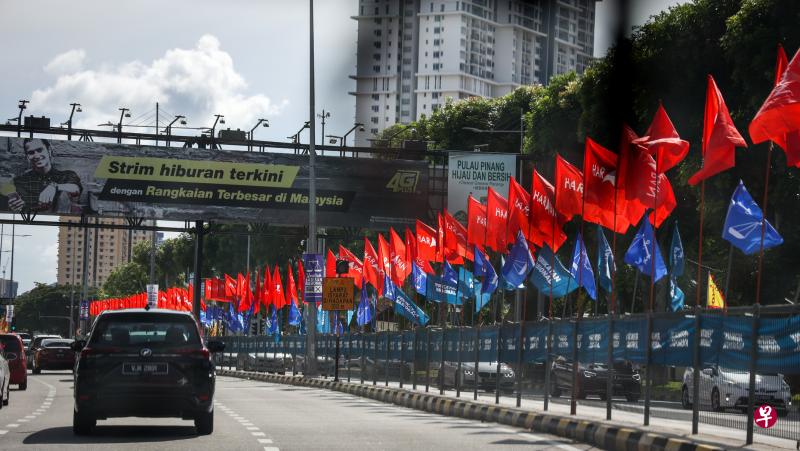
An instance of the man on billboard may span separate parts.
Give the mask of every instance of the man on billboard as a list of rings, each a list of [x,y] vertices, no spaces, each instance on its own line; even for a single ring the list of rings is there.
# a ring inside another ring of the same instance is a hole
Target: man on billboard
[[[78,202],[82,189],[80,178],[74,171],[66,170],[62,171],[53,166],[52,155],[49,141],[45,139],[38,139],[28,138],[23,141],[23,152],[29,167],[25,172],[13,178],[13,187],[3,187],[4,194],[8,197],[8,208],[15,212],[32,212],[47,211],[57,213],[79,213],[81,209]]]

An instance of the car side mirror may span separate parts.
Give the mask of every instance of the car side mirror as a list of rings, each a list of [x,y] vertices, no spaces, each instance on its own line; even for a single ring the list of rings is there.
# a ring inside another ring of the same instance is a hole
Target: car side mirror
[[[70,347],[73,351],[78,352],[82,350],[86,345],[86,341],[84,340],[75,340],[70,346]]]
[[[216,353],[224,351],[225,347],[225,343],[221,341],[217,340],[212,340],[207,343],[207,349],[212,353]]]

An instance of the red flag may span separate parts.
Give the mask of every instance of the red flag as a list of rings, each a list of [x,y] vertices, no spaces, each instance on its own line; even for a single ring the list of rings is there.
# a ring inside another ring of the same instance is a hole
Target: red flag
[[[641,218],[644,214],[647,208],[638,201],[633,194],[629,194],[629,173],[631,173],[631,162],[635,160],[636,156],[641,150],[632,143],[639,138],[630,126],[624,124],[621,138],[617,177],[618,188],[617,195],[618,206],[621,204],[625,206],[625,210],[618,210],[627,217],[629,224],[638,224]],[[638,174],[632,173],[633,178]]]
[[[284,294],[283,286],[279,270],[278,265],[276,265],[274,271],[272,279],[273,289],[272,298],[273,296],[273,304],[277,310],[278,309],[282,308],[288,304]]]
[[[405,260],[408,262],[414,262],[416,257],[416,239],[413,233],[407,226],[405,232]]]
[[[583,184],[583,175],[580,170],[557,154],[556,156],[555,175],[555,192],[556,209],[559,214],[563,215],[565,221],[571,220],[574,215],[582,214],[582,207],[584,187]]]
[[[660,104],[649,127],[644,137],[635,140],[634,143],[647,150],[650,155],[654,155],[657,160],[657,168],[659,173],[663,173],[675,166],[685,157],[689,149],[689,145],[688,141],[682,140],[668,116],[662,104]]]
[[[417,241],[416,246],[418,258],[428,261],[437,261],[437,247],[438,243],[437,236],[437,231],[432,228],[421,221],[417,219],[416,224],[416,235]]]
[[[624,196],[618,196],[616,206],[614,199],[618,175],[618,155],[600,145],[587,136],[585,144],[584,163],[583,162],[585,182],[584,193],[585,198],[584,217],[587,221],[604,226],[618,233],[625,233],[630,226],[626,216],[619,212],[625,212],[625,205]],[[615,219],[615,207],[616,209],[616,222]]]
[[[269,306],[273,304],[273,299],[272,294],[273,292],[272,279],[270,270],[269,265],[265,265],[262,286],[262,302],[266,309],[269,310]]]
[[[325,277],[331,278],[334,277],[338,277],[338,274],[336,272],[336,257],[329,248],[326,256]]]
[[[506,242],[513,241],[517,235],[517,231],[521,230],[526,238],[530,239],[529,233],[530,227],[529,223],[530,211],[530,196],[526,190],[512,177],[509,179],[508,204],[508,218],[506,234]]]
[[[255,280],[253,298],[256,310],[260,310],[260,306],[263,302],[263,292],[260,277],[257,270],[255,273]]]
[[[786,154],[788,166],[800,167],[800,51],[798,51],[779,76],[779,72],[785,63],[781,59],[782,47],[779,47],[778,61],[776,65],[776,77],[778,81],[750,124],[749,131],[752,141],[756,144],[770,140],[782,148]]]
[[[467,229],[446,210],[443,214],[445,229],[445,249],[451,251],[446,255],[449,262],[457,264],[463,264],[462,258],[472,261],[474,257],[472,248],[467,243]]]
[[[491,187],[487,188],[487,209],[486,246],[498,252],[506,253],[507,249],[507,236],[506,232],[508,217],[508,201],[504,198]]]
[[[413,232],[407,228],[406,231],[406,248],[412,262],[423,271],[430,274],[435,275],[435,273],[429,261],[421,256],[419,252],[418,238],[414,236]]]
[[[237,283],[236,296],[240,302],[245,295],[245,284],[244,286],[245,281],[244,277],[241,273],[237,273]]]
[[[288,293],[290,301],[294,303],[297,307],[299,304],[297,293],[297,288],[293,274],[291,265],[290,261],[287,265],[287,276],[288,280],[287,283]]]
[[[363,272],[364,270],[362,261],[358,259],[355,255],[343,246],[340,244],[339,251],[339,259],[348,261],[348,271],[347,276],[353,278],[356,286],[361,286],[361,282],[363,277]]]
[[[534,243],[540,246],[546,243],[555,251],[566,241],[566,236],[562,230],[563,224],[563,218],[559,217],[555,209],[555,188],[543,177],[534,169],[532,178],[533,180],[531,194],[531,217],[534,221],[531,225],[531,235]]]
[[[632,148],[627,162],[626,187],[626,193],[629,204],[638,202],[641,208],[655,210],[656,218],[651,212],[650,219],[657,229],[677,205],[676,200],[670,183],[665,174],[656,171],[656,160],[646,152],[637,150]]]
[[[250,286],[250,274],[248,271],[246,277],[242,277],[240,287],[240,299],[238,311],[243,312],[247,310],[251,307],[253,297],[252,292]]]
[[[410,273],[410,262],[406,261],[405,258],[406,254],[405,245],[403,241],[393,228],[390,228],[390,239],[391,245],[389,251],[390,251],[391,269],[390,277],[397,287],[402,287],[406,278]]]
[[[705,103],[702,148],[702,168],[688,179],[689,184],[694,185],[712,176],[735,166],[735,147],[747,147],[746,143],[736,128],[731,118],[721,93],[712,76],[708,74],[707,89]]]
[[[383,272],[380,267],[378,255],[370,241],[365,236],[364,241],[364,280],[377,289],[379,295],[382,295],[383,291]]]
[[[236,296],[237,292],[237,280],[225,273],[225,291],[224,293],[228,300],[232,300]]]
[[[777,57],[775,69],[775,73],[774,86],[778,85],[785,71],[788,66],[788,59],[784,49],[782,45],[778,43]]]
[[[305,273],[302,259],[298,259],[298,287],[301,294],[301,298],[304,300],[305,279]]]
[[[485,244],[487,221],[487,207],[478,201],[470,195],[468,198],[468,208],[467,243],[471,245],[478,245],[482,250]]]
[[[378,235],[378,258],[379,270],[382,271],[382,275],[379,271],[379,274],[383,277],[387,275],[391,276],[392,271],[391,270],[391,255],[390,248],[389,244],[380,232]]]

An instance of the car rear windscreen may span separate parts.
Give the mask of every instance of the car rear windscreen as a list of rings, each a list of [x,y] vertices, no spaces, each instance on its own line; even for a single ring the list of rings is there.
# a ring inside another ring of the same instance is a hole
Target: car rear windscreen
[[[189,318],[175,315],[133,314],[129,315],[115,315],[100,319],[95,326],[88,345],[94,347],[148,347],[153,349],[168,348],[202,347],[196,326],[193,320]]]
[[[2,344],[5,352],[20,352],[20,348],[19,343],[17,337],[4,336],[0,336],[0,344]]]

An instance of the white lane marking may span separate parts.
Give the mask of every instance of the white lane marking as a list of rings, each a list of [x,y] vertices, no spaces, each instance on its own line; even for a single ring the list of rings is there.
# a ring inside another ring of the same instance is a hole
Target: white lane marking
[[[24,417],[27,419],[35,419],[35,416],[33,415],[28,415]]]
[[[557,442],[538,435],[527,432],[517,432],[517,434],[531,439],[536,440],[545,444],[555,447],[568,451],[580,451],[579,448],[574,447],[569,445]]]
[[[249,426],[245,428],[249,431],[255,431],[259,430],[259,428],[254,426]]]
[[[271,444],[274,442],[270,439],[257,439],[260,444]]]
[[[0,430],[0,435],[3,435],[7,433],[9,431],[7,430]]]
[[[263,432],[251,432],[252,435],[258,437],[264,437],[266,434]]]
[[[277,447],[264,447],[264,451],[279,451],[279,448]]]
[[[13,428],[15,428],[19,426],[19,424],[13,423],[9,423],[11,424],[7,424],[6,427]]]
[[[253,426],[255,425],[251,422],[247,421],[245,422],[244,422],[239,423],[243,426]]]
[[[30,420],[26,419],[18,419],[17,421],[20,423],[28,422]]]

